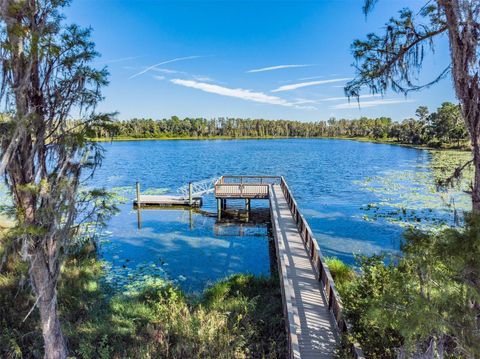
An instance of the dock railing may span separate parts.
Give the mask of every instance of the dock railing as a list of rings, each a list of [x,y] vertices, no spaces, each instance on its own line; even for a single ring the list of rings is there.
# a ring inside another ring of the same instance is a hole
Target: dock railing
[[[268,198],[269,188],[271,184],[280,184],[281,180],[281,177],[275,176],[222,176],[215,184],[215,197],[220,198],[261,198],[265,199]]]
[[[338,329],[339,333],[345,333],[351,330],[349,324],[345,319],[342,312],[342,306],[340,297],[337,291],[331,274],[311,229],[298,207],[297,203],[292,194],[283,176],[222,176],[215,184],[215,196],[218,198],[262,198],[266,199],[270,198],[271,190],[271,185],[280,185],[298,230],[305,245],[309,253],[309,256],[316,272],[317,279],[321,282],[323,291],[327,301],[329,309],[332,313]],[[358,344],[354,343],[351,348],[351,354],[356,359],[365,359],[363,352]],[[290,312],[288,308],[288,302],[284,299],[284,303],[287,307],[286,310],[287,330],[290,330]]]
[[[312,262],[317,273],[318,280],[322,283],[323,288],[329,308],[332,312],[339,331],[344,334],[350,330],[350,326],[343,316],[341,300],[334,283],[333,278],[322,254],[318,244],[309,225],[301,213],[295,200],[284,178],[281,177],[280,185],[300,234],[309,252],[310,259]],[[351,349],[353,357],[357,359],[361,359],[365,358],[363,352],[358,344],[354,343]]]

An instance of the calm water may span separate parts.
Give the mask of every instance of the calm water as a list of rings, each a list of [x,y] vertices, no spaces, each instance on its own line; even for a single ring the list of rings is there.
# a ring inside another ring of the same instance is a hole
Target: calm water
[[[142,210],[141,215],[141,229],[138,228],[137,212],[132,209],[131,201],[134,197],[134,185],[137,178],[141,183],[142,191],[172,193],[186,183],[220,176],[224,174],[281,175],[285,177],[312,229],[324,254],[337,256],[352,264],[354,253],[371,253],[398,250],[403,228],[384,220],[368,221],[363,218],[365,211],[362,207],[379,201],[379,193],[366,190],[361,181],[383,174],[402,173],[424,174],[429,171],[430,152],[397,146],[328,139],[283,139],[279,140],[152,141],[119,142],[105,143],[106,157],[102,167],[95,176],[95,183],[113,189],[127,200],[120,206],[121,212],[111,220],[108,229],[108,240],[101,244],[102,255],[112,264],[113,282],[123,284],[134,278],[147,278],[158,275],[165,275],[181,284],[186,290],[197,291],[218,279],[234,273],[243,272],[268,275],[270,267],[267,223],[257,218],[243,225],[232,223],[217,223],[215,202],[212,194],[205,196],[203,213],[178,210]],[[256,201],[254,215],[261,216],[268,202]]]

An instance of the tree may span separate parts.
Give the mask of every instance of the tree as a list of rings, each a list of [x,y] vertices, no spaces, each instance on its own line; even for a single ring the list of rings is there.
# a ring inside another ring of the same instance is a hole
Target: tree
[[[473,210],[480,212],[480,63],[479,59],[480,49],[480,3],[476,0],[438,0],[427,1],[417,14],[408,8],[399,11],[399,17],[390,19],[386,25],[384,34],[380,36],[372,33],[367,35],[367,40],[355,40],[352,45],[357,77],[346,85],[345,90],[347,96],[359,97],[362,88],[367,87],[373,93],[384,93],[390,88],[394,91],[406,94],[415,91],[431,86],[451,73],[456,94],[460,102],[463,118],[471,139],[475,172],[471,193]],[[425,84],[416,83],[415,78],[421,70],[425,54],[434,51],[434,40],[442,34],[447,34],[450,46],[451,62],[436,78]],[[366,15],[371,11],[378,0],[365,0],[363,9]]]
[[[429,111],[427,106],[419,106],[416,111],[415,113],[417,117],[418,117],[420,121],[426,121],[429,114]]]
[[[478,358],[480,354],[480,323],[478,319],[480,315],[480,248],[478,244],[480,237],[480,217],[472,214],[467,214],[465,218],[465,227],[460,230],[451,228],[435,233],[430,233],[412,229],[406,232],[401,257],[391,259],[390,264],[385,264],[385,258],[378,256],[359,258],[360,273],[349,285],[342,287],[341,295],[345,306],[345,314],[352,325],[352,335],[360,344],[369,358]]]
[[[102,155],[101,147],[86,139],[93,136],[96,129],[109,123],[109,115],[95,114],[95,107],[102,98],[100,88],[107,84],[107,71],[95,69],[88,65],[97,55],[93,44],[89,39],[90,31],[71,25],[64,25],[60,10],[70,1],[66,0],[2,0],[0,4],[1,97],[3,110],[7,115],[0,132],[1,154],[0,173],[4,174],[6,183],[13,197],[16,218],[15,243],[28,263],[31,286],[36,296],[35,306],[39,309],[46,358],[66,358],[67,347],[61,331],[57,307],[57,285],[63,258],[68,252],[73,239],[79,232],[83,222],[93,219],[103,221],[105,212],[98,208],[109,209],[104,200],[105,192],[96,190],[81,191],[82,179],[88,178],[89,174],[82,171],[93,171],[100,163]],[[75,121],[68,120],[73,112],[80,119]]]
[[[437,138],[441,141],[446,142],[451,142],[456,141],[457,143],[461,140],[466,137],[465,129],[461,113],[461,109],[458,106],[448,102],[445,102],[438,108],[436,112],[431,114],[429,118],[433,134]]]

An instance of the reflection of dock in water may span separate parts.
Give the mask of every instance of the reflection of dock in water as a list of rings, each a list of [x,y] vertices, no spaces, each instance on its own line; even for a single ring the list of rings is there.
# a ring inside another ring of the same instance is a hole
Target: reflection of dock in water
[[[339,333],[348,331],[348,326],[343,316],[340,299],[336,291],[332,276],[324,260],[317,242],[306,220],[300,212],[297,204],[284,178],[268,176],[222,176],[215,184],[215,195],[217,202],[218,222],[221,223],[223,218],[228,215],[227,200],[245,200],[245,211],[250,212],[252,199],[269,200],[273,236],[276,249],[278,267],[288,342],[288,358],[333,358],[339,341]],[[353,358],[364,358],[360,347],[352,346]]]
[[[268,227],[270,223],[270,212],[269,208],[256,208],[249,211],[232,209],[224,210],[221,218],[216,220],[214,227],[214,234],[220,236],[268,236]]]
[[[257,231],[263,231],[262,236],[267,234],[269,227],[267,223],[271,223],[273,238],[270,244],[274,243],[281,289],[285,321],[289,347],[289,358],[333,358],[335,350],[339,342],[340,333],[348,331],[348,324],[344,318],[340,299],[337,293],[333,279],[315,238],[307,222],[301,212],[284,178],[271,176],[222,176],[213,186],[217,204],[217,220],[214,226],[215,234],[219,236],[250,236]],[[251,209],[251,200],[266,200],[269,205],[267,210]],[[192,228],[193,200],[192,184],[190,184],[188,203],[191,229]],[[355,345],[351,349],[354,358],[364,358],[361,349]],[[245,207],[232,206],[232,200],[245,202]],[[200,211],[208,217],[216,214],[205,211]],[[140,205],[137,207],[140,227]],[[138,186],[136,198],[140,198]],[[227,200],[231,202],[227,207]]]

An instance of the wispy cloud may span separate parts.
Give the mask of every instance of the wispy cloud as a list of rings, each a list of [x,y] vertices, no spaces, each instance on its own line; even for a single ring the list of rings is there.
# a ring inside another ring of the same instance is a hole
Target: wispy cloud
[[[333,79],[314,81],[304,82],[287,85],[281,86],[278,88],[271,91],[272,92],[278,92],[294,90],[300,88],[325,84],[338,82],[350,80],[352,78],[335,78],[337,79]]]
[[[282,69],[293,68],[306,67],[311,66],[313,65],[305,64],[290,64],[288,65],[282,65],[267,67],[249,70],[248,69],[247,73],[254,73],[261,72],[278,70]]]
[[[336,97],[324,98],[318,100],[320,101],[338,101],[345,100],[348,98],[345,96],[341,96],[343,97]],[[379,94],[371,94],[367,95],[360,95],[359,98],[361,99],[366,98],[381,97],[381,95]]]
[[[299,104],[313,104],[317,103],[317,101],[308,99],[298,98],[299,99],[295,99],[294,103],[298,105]]]
[[[184,73],[186,72],[175,70],[163,68],[153,68],[152,71],[168,74],[179,74]]]
[[[361,108],[378,107],[376,106],[390,105],[404,103],[410,103],[415,101],[416,100],[402,99],[382,99],[384,100],[379,100],[365,101],[358,103],[355,101],[340,104],[329,107],[332,109],[350,109],[354,108],[358,109],[359,107]]]
[[[192,75],[192,76],[196,81],[203,82],[215,82],[215,80],[207,76],[201,75]]]
[[[155,78],[153,79],[160,80],[164,80],[165,78],[165,76],[157,75],[152,76]]]
[[[200,58],[205,56],[188,56],[186,57],[182,57],[176,58],[169,60],[163,61],[145,68],[145,69],[131,76],[130,79],[137,77],[162,65],[175,62],[188,60]]]
[[[230,88],[213,84],[190,80],[176,79],[169,80],[174,84],[200,90],[205,92],[217,94],[223,96],[238,98],[243,100],[275,105],[305,109],[315,109],[310,106],[301,106],[294,102],[291,102],[281,98],[263,93],[239,88]]]
[[[122,62],[129,61],[141,58],[146,56],[131,56],[129,57],[118,58],[116,59],[102,60],[95,63],[97,64],[108,64]]]
[[[297,80],[303,81],[317,79],[321,78],[325,78],[325,76],[311,76],[313,77],[308,77],[300,78]]]

